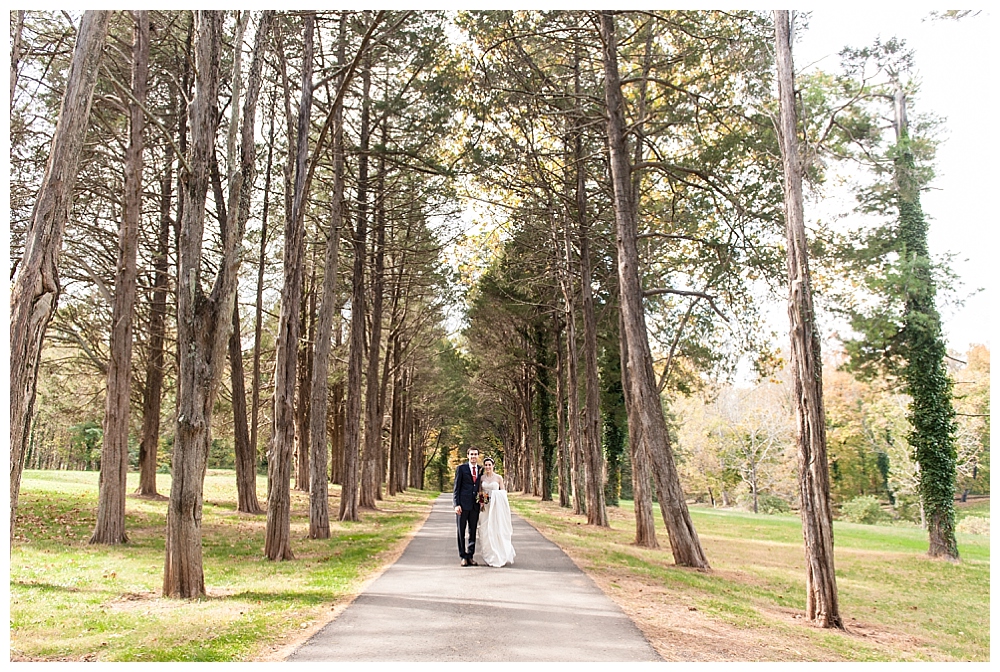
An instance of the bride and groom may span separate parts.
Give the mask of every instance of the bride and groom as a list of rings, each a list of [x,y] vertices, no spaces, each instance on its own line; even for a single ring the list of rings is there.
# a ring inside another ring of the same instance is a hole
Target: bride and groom
[[[511,541],[512,530],[510,508],[502,476],[494,472],[492,458],[486,457],[481,468],[478,464],[479,451],[471,447],[467,453],[469,462],[459,465],[456,471],[453,499],[458,530],[458,546],[462,567],[479,565],[474,559],[478,537],[481,541],[481,552],[484,560],[489,566],[500,567],[514,561],[515,553]]]

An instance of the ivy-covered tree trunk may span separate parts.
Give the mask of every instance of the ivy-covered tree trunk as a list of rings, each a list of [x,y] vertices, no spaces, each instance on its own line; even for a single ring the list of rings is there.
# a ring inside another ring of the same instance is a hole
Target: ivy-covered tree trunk
[[[955,534],[954,502],[956,473],[955,412],[952,403],[952,383],[945,364],[946,348],[942,334],[940,317],[935,306],[936,285],[933,279],[927,241],[927,225],[920,202],[920,183],[916,176],[914,157],[911,150],[906,117],[906,100],[901,87],[897,83],[896,98],[896,122],[895,173],[899,214],[899,257],[902,270],[904,301],[903,327],[900,334],[905,362],[902,372],[906,392],[911,396],[909,420],[913,428],[907,438],[920,469],[920,495],[929,535],[929,556],[957,560],[959,556]]]
[[[819,336],[813,308],[803,210],[801,165],[798,151],[790,20],[788,10],[775,10],[774,16],[780,111],[779,135],[785,180],[784,187],[787,245],[786,259],[790,294],[788,303],[794,395],[798,425],[798,472],[802,523],[806,556],[807,618],[823,628],[844,627],[839,611],[834,565],[832,517],[829,500],[829,479],[827,462],[825,420],[822,391],[822,365]]]

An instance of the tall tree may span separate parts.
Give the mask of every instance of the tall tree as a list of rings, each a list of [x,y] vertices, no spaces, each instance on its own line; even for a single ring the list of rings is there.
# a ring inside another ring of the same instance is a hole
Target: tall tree
[[[143,401],[143,417],[139,448],[139,484],[136,494],[142,497],[159,498],[156,482],[163,384],[164,380],[167,301],[169,278],[169,263],[168,256],[172,224],[171,207],[173,196],[173,168],[174,154],[173,143],[166,143],[160,182],[159,223],[154,264],[154,274],[148,331],[146,378],[142,389]]]
[[[306,203],[306,182],[310,116],[312,105],[313,84],[312,80],[315,12],[308,12],[303,15],[303,56],[300,99],[296,138],[295,178],[291,211],[285,225],[284,276],[276,348],[273,430],[268,460],[268,484],[267,523],[265,535],[265,555],[272,560],[288,560],[294,558],[290,542],[290,485],[293,451],[295,444],[295,394],[300,328],[299,312],[302,293],[304,241],[304,211]]]
[[[205,594],[201,541],[201,515],[203,482],[210,441],[209,430],[215,395],[222,371],[231,312],[232,291],[224,295],[223,289],[235,289],[235,277],[225,278],[228,264],[223,267],[211,295],[205,296],[201,283],[205,207],[209,184],[209,166],[215,143],[222,16],[220,12],[197,11],[194,18],[195,94],[189,106],[190,143],[187,160],[188,175],[184,192],[184,215],[179,227],[178,334],[179,367],[177,428],[172,463],[172,484],[168,506],[163,594],[171,597],[194,598]]]
[[[129,111],[129,142],[125,158],[125,184],[124,205],[119,236],[118,266],[116,275],[108,369],[96,526],[90,544],[120,544],[128,541],[125,526],[125,502],[129,452],[130,407],[133,311],[137,289],[137,251],[142,202],[144,106],[146,98],[149,63],[149,11],[141,10],[134,13],[132,78]]]
[[[339,256],[340,235],[344,219],[344,178],[343,95],[334,100],[332,141],[333,179],[329,233],[326,237],[326,253],[324,265],[323,286],[317,320],[315,351],[311,385],[310,443],[311,448],[310,515],[310,538],[329,538],[328,486],[327,469],[327,437],[329,385],[328,379],[334,316],[340,303],[336,301],[336,285]],[[337,54],[337,67],[344,68],[346,39],[346,12],[340,15]],[[343,88],[346,78],[342,75],[337,78],[338,88]]]
[[[60,290],[58,266],[63,234],[72,204],[73,188],[87,129],[87,125],[110,15],[109,11],[86,11],[82,17],[57,123],[44,176],[36,198],[25,242],[25,248],[11,295],[11,329],[10,411],[11,415],[10,534],[13,540],[20,483],[29,436],[37,386],[38,369],[45,330],[57,306]]]
[[[653,369],[642,304],[643,294],[639,281],[637,227],[632,192],[630,160],[627,152],[621,79],[618,71],[617,38],[613,11],[601,11],[597,19],[603,49],[609,154],[613,187],[620,296],[620,309],[622,313],[623,339],[627,345],[628,353],[630,423],[638,423],[653,466],[660,506],[667,529],[675,562],[684,566],[707,568],[708,564],[689,513],[674,461]]]
[[[239,170],[230,177],[228,200],[229,219],[222,232],[221,257],[212,290],[206,295],[202,286],[204,224],[210,165],[215,145],[221,53],[222,12],[200,11],[195,13],[195,94],[189,107],[191,138],[186,167],[189,171],[184,192],[184,211],[179,230],[178,333],[179,365],[177,426],[172,468],[173,477],[167,516],[166,551],[163,591],[165,596],[191,598],[205,595],[201,540],[202,494],[209,450],[212,411],[223,371],[236,292],[245,220],[240,213],[245,191],[252,187],[252,179]],[[248,150],[252,156],[256,106],[259,95],[264,46],[272,13],[264,12],[258,29],[241,122],[241,161]]]
[[[822,364],[819,333],[813,308],[802,198],[802,170],[798,147],[798,128],[795,100],[790,13],[786,10],[774,10],[775,40],[778,77],[780,115],[779,136],[785,178],[784,183],[787,248],[786,253],[789,288],[788,312],[789,316],[794,395],[796,405],[800,503],[807,564],[807,618],[822,627],[844,627],[839,611],[834,563],[832,516],[829,501],[829,480],[826,450],[826,433],[822,391]]]
[[[247,410],[239,306],[239,301],[234,301],[232,316],[232,329],[228,343],[234,423],[234,445],[237,486],[237,509],[242,512],[258,514],[263,512],[256,494],[257,468],[257,449],[251,438],[247,423]],[[238,203],[231,204],[234,211],[228,219],[227,226],[236,226],[241,233],[249,220],[252,190],[256,175],[256,156],[253,132],[253,127],[241,123],[238,104],[241,92],[243,36],[251,13],[247,10],[239,18],[234,54],[232,97],[232,115],[227,143],[227,168],[231,185],[237,173],[242,176],[243,186],[240,190]],[[258,48],[263,49],[269,37],[274,12],[269,10],[262,13],[258,27]],[[249,75],[250,85],[260,87],[264,55],[255,51]],[[255,117],[256,107],[244,111]],[[237,128],[243,134],[237,146]],[[253,95],[259,97],[259,91]]]

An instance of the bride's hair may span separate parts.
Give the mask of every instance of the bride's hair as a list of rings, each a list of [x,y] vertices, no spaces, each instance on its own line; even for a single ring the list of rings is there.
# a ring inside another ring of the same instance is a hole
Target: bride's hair
[[[484,467],[487,462],[488,462],[492,465],[496,465],[495,464],[494,460],[490,457],[486,457],[483,461],[483,463]]]

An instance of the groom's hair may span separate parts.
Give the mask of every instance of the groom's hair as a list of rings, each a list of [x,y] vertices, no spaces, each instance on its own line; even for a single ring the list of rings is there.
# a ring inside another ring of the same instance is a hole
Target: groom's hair
[[[479,452],[477,448],[468,448],[467,450],[467,454],[471,453],[472,452],[476,452],[478,455],[478,451]]]

